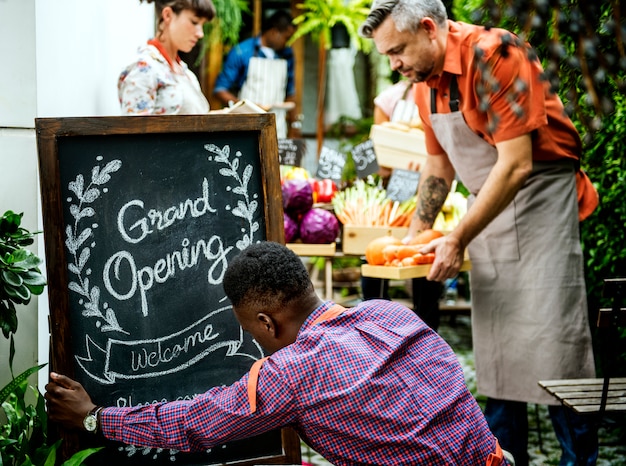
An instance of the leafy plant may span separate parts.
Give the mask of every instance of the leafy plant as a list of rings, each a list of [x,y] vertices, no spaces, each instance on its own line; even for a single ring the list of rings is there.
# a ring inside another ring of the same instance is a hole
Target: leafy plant
[[[240,31],[243,25],[243,19],[242,14],[250,12],[249,6],[246,0],[213,0],[216,12],[216,17],[211,21],[205,22],[203,28],[204,36],[194,66],[199,66],[207,53],[212,44],[234,45],[238,43]]]
[[[16,304],[29,304],[32,294],[37,295],[42,294],[46,282],[38,267],[43,263],[39,258],[24,247],[33,243],[33,234],[20,226],[22,214],[16,214],[11,211],[6,211],[0,219],[0,326],[5,337],[8,338],[10,333],[15,333],[17,329],[17,321]]]
[[[626,54],[623,37],[623,9],[616,0],[601,2],[540,2],[497,0],[454,0],[453,10],[458,20],[488,24],[506,28],[522,34],[536,47],[554,91],[560,95],[583,140],[583,153],[581,165],[594,183],[600,198],[600,204],[594,213],[581,224],[581,238],[585,260],[585,276],[592,323],[598,308],[611,305],[602,297],[603,279],[626,276],[626,207],[623,201],[626,195],[626,99],[624,91],[626,84]],[[614,368],[617,374],[626,375],[626,332],[622,333],[619,348],[614,349],[619,353],[619,367]]]
[[[307,0],[296,6],[304,12],[293,19],[298,28],[291,40],[290,43],[306,35],[310,35],[314,41],[324,45],[325,50],[332,47],[332,29],[336,26],[341,24],[346,28],[352,44],[357,50],[370,51],[372,46],[372,41],[360,37],[357,30],[369,13],[370,0],[351,0],[347,2],[343,0]]]
[[[46,282],[39,269],[42,260],[24,247],[32,244],[34,234],[20,226],[22,215],[7,210],[0,219],[0,324],[3,333],[10,343],[9,364],[12,380],[0,390],[0,413],[3,417],[0,426],[0,466],[52,466],[56,463],[57,453],[61,440],[49,444],[47,414],[45,410],[45,400],[37,388],[30,385],[27,379],[47,365],[45,364],[32,367],[17,376],[13,376],[13,361],[15,354],[14,334],[18,324],[16,305],[27,304],[33,295],[38,295],[43,292]],[[76,466],[82,464],[83,460],[101,448],[94,448],[78,452],[62,465],[67,466]],[[34,404],[26,401],[30,398],[34,398]]]

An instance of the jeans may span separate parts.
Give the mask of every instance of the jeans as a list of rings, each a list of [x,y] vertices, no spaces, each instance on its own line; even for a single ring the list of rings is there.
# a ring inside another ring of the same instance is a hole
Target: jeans
[[[562,406],[549,406],[548,408],[554,430],[562,450],[559,466],[595,466],[598,455],[598,443],[596,427],[584,417],[579,416]],[[528,426],[527,403],[521,402],[488,398],[485,412],[485,416],[492,432],[498,439],[502,448],[513,455],[516,466],[528,466],[529,462],[528,447]]]

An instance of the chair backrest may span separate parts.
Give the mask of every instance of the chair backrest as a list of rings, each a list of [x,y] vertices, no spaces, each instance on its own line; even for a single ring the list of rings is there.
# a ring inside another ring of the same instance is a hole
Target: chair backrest
[[[599,411],[600,416],[604,413],[607,401],[610,379],[614,373],[617,366],[619,342],[619,332],[618,328],[626,325],[626,308],[623,306],[626,299],[626,278],[604,279],[603,296],[611,299],[611,308],[603,308],[599,310],[597,324],[599,335],[599,341],[602,358],[602,367],[604,378]]]

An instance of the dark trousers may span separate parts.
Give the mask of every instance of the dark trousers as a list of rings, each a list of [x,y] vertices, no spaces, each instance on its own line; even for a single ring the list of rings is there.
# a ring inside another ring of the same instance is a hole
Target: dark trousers
[[[562,406],[549,406],[548,408],[554,430],[562,450],[559,466],[595,466],[598,455],[598,446],[597,429],[586,418],[577,415],[570,410]],[[527,403],[488,398],[485,410],[485,416],[492,432],[498,439],[501,447],[513,455],[516,466],[528,466],[529,462],[528,447],[528,426]]]
[[[440,282],[429,281],[424,278],[414,278],[412,284],[413,310],[423,321],[433,329],[437,331],[440,321],[439,301],[441,297],[443,286]],[[389,283],[388,279],[383,279],[367,277],[361,277],[361,289],[364,300],[373,299],[390,299],[388,291]]]

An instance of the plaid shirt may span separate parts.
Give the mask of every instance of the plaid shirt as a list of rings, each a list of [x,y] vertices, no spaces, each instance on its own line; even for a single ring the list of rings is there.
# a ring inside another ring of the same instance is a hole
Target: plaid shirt
[[[489,454],[495,451],[495,440],[478,405],[466,387],[462,370],[451,348],[408,308],[390,301],[370,300],[346,311],[338,317],[312,326],[312,322],[333,304],[329,301],[316,309],[304,323],[295,342],[272,355],[261,367],[257,388],[257,411],[251,414],[247,390],[248,373],[231,386],[214,388],[190,401],[180,401],[135,408],[107,408],[101,412],[101,427],[105,437],[130,444],[186,450],[200,450],[288,425],[294,427],[310,446],[335,465],[484,465]]]

